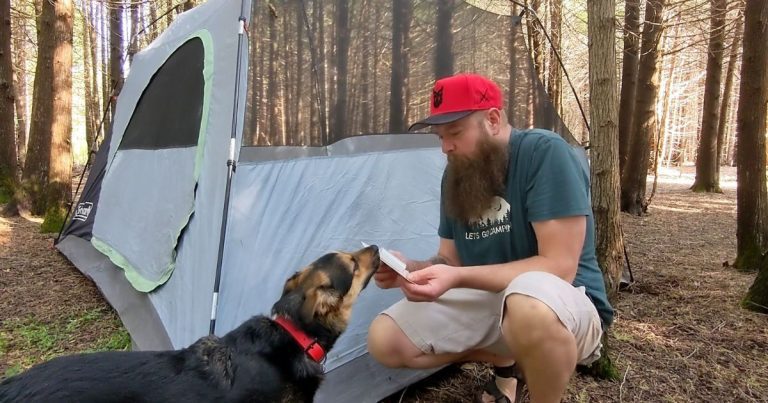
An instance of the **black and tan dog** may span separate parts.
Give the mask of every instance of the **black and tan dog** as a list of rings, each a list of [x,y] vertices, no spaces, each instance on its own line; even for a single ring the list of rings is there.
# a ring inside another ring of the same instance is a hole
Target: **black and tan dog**
[[[352,253],[330,253],[323,256],[287,280],[281,297],[272,307],[272,318],[257,315],[222,337],[205,336],[183,350],[147,352],[104,352],[60,357],[39,365],[0,384],[0,402],[302,402],[311,402],[323,376],[322,361],[347,326],[353,304],[380,264],[377,246],[371,246]]]

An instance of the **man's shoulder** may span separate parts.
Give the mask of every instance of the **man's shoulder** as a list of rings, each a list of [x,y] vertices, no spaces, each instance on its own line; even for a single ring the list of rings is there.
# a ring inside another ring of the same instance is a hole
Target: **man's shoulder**
[[[566,150],[571,148],[569,143],[557,133],[546,129],[535,128],[521,130],[513,129],[513,140],[511,146],[513,148],[518,148],[523,154],[532,154],[536,151],[545,150],[551,148]]]
[[[521,139],[533,140],[532,142],[544,141],[545,142],[550,142],[550,141],[567,143],[564,138],[555,132],[547,129],[537,128],[530,128],[526,129],[513,129],[513,136],[519,137]]]

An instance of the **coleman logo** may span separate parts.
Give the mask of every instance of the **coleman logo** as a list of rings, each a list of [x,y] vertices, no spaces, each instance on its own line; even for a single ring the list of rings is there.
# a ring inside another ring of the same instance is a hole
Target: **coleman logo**
[[[73,219],[74,220],[86,221],[93,207],[93,203],[89,202],[85,202],[83,203],[79,203],[75,212]]]

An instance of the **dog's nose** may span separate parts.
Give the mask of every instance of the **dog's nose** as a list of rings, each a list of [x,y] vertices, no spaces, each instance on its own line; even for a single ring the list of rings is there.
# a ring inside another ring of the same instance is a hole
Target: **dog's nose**
[[[377,253],[378,253],[379,249],[377,245],[371,245],[367,248],[371,249],[372,252]]]

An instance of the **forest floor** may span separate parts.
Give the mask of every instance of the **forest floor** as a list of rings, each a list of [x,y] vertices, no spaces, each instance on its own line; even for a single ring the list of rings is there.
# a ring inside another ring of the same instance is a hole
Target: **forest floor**
[[[694,167],[660,171],[658,188],[647,215],[638,217],[622,214],[624,233],[635,283],[620,294],[616,304],[616,320],[609,333],[610,355],[619,372],[618,381],[598,380],[590,376],[577,374],[569,386],[565,402],[710,402],[768,402],[768,317],[742,309],[739,304],[756,275],[738,272],[727,264],[735,258],[736,181],[734,168],[723,167],[721,180],[722,194],[693,193],[688,190],[694,179]],[[58,355],[84,351],[130,349],[130,339],[113,310],[104,300],[94,285],[52,247],[54,235],[39,233],[39,218],[0,218],[0,379]],[[451,366],[389,398],[387,402],[470,402],[490,375],[486,365],[465,364]]]

